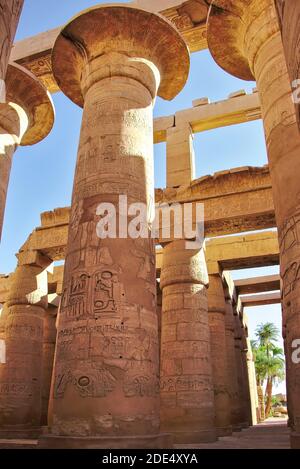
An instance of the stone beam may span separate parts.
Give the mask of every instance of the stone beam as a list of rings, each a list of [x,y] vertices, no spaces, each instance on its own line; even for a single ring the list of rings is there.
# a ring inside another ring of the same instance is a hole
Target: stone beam
[[[267,166],[260,168],[243,167],[216,173],[212,176],[206,176],[192,182],[191,186],[174,189],[156,189],[156,202],[172,204],[176,202],[182,204],[187,203],[203,203],[205,212],[205,233],[206,237],[220,236],[275,227],[275,222],[271,183]],[[70,208],[57,208],[51,212],[46,212],[41,215],[41,226],[35,229],[20,251],[37,250],[55,261],[64,259],[67,240]],[[227,250],[233,258],[232,262],[228,261],[224,263],[225,267],[240,264],[243,269],[242,255],[237,262],[236,253],[232,252],[230,242],[226,241]],[[278,248],[275,256],[271,259],[266,245],[266,264],[261,259],[260,255],[258,265],[271,265],[278,263]],[[221,257],[207,259],[211,263],[222,261],[222,254],[217,255]],[[218,250],[222,250],[222,242],[215,240]],[[162,243],[167,241],[161,235],[157,242]],[[244,237],[240,237],[241,251],[243,248],[243,241]],[[192,225],[195,229],[195,217]],[[194,217],[196,211],[192,210]]]
[[[178,189],[172,188],[156,191],[156,202],[171,204],[175,202],[182,204],[192,202],[193,204],[204,203],[205,219],[205,234],[206,238],[276,227],[271,184],[268,167],[266,166],[261,168],[245,167],[218,172],[211,176],[205,176],[192,182],[190,186],[182,186]],[[160,232],[160,242],[164,242],[162,234]],[[193,217],[193,226],[195,229],[195,217]]]
[[[213,103],[209,103],[184,110],[178,111],[175,115],[175,122],[178,127],[187,123],[190,125],[194,133],[210,130],[216,128],[239,124],[256,120],[261,119],[261,111],[259,95],[256,91],[251,94],[243,94]]]
[[[234,282],[236,290],[239,295],[246,295],[259,293],[268,292],[275,290],[280,290],[280,275],[270,275],[268,276],[254,277],[252,278],[235,280]]]
[[[234,270],[267,266],[279,265],[279,253],[278,236],[276,231],[269,231],[238,236],[234,236],[212,239],[207,244],[206,258],[208,265],[209,273],[217,273],[221,270]]]
[[[254,92],[251,94],[243,94],[216,102],[199,105],[179,111],[174,115],[167,116],[154,119],[154,143],[160,143],[166,141],[168,129],[175,127],[182,128],[189,125],[194,133],[201,132],[227,126],[239,124],[261,119],[261,110],[259,97],[258,93]]]
[[[269,293],[254,295],[250,295],[240,296],[241,301],[242,305],[245,309],[247,307],[262,306],[276,304],[280,304],[281,302],[281,293],[279,292],[272,292],[274,293]]]

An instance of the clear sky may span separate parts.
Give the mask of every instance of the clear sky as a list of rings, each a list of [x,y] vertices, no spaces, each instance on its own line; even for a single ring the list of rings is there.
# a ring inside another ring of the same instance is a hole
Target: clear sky
[[[4,228],[0,248],[0,273],[8,273],[14,270],[16,263],[15,255],[33,229],[40,224],[40,213],[70,204],[71,195],[82,111],[71,102],[60,92],[53,96],[56,113],[54,129],[44,141],[32,147],[19,148],[14,158],[7,200]],[[196,167],[197,177],[225,169],[247,165],[254,166],[265,165],[267,160],[262,121],[248,123],[202,133],[195,136]],[[172,114],[178,110],[191,107],[193,99],[208,96],[212,102],[224,99],[233,91],[244,89],[249,93],[255,87],[255,83],[241,81],[227,74],[216,65],[208,50],[192,54],[190,75],[187,85],[177,98],[169,103],[158,98],[154,112],[156,117]],[[108,3],[103,1],[83,0],[26,0],[17,33],[16,39],[20,40],[46,30],[60,26],[81,10],[100,3]],[[275,322],[281,330],[280,305],[259,308],[252,308],[247,310],[250,322],[250,333],[252,337],[257,324],[261,322]],[[155,187],[165,187],[165,144],[155,145]],[[262,271],[253,271],[234,273],[235,278],[250,276]],[[263,269],[262,274],[278,273],[278,269]]]

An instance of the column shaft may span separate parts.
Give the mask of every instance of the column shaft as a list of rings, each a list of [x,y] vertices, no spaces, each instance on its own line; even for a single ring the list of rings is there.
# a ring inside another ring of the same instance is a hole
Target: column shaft
[[[59,435],[143,435],[156,433],[159,429],[158,340],[157,330],[155,253],[153,239],[100,239],[97,234],[97,207],[101,202],[110,203],[117,208],[119,195],[127,195],[128,204],[138,202],[148,204],[154,197],[152,155],[152,99],[148,90],[140,82],[124,77],[114,77],[114,80],[105,79],[91,87],[86,94],[73,194],[71,216],[64,275],[64,289],[58,325],[52,427],[52,433]]]
[[[6,347],[6,363],[0,366],[0,432],[3,437],[23,437],[37,435],[39,431],[41,416],[42,363],[43,341],[43,323],[47,298],[47,274],[43,266],[33,264],[29,265],[19,265],[14,274],[8,300],[6,304],[7,310],[4,335]]]
[[[44,333],[43,335],[42,372],[42,397],[41,426],[47,426],[48,420],[48,413],[50,393],[54,359],[56,339],[56,322],[57,310],[58,308],[48,304],[48,308],[45,312],[43,326]]]
[[[208,316],[210,332],[211,346],[211,356],[213,377],[215,412],[215,418],[217,433],[218,436],[230,435],[232,431],[230,413],[230,400],[227,367],[228,369],[226,343],[225,320],[226,311],[223,284],[220,275],[209,275],[208,302]]]
[[[300,210],[299,199],[300,195],[299,172],[300,138],[293,101],[291,97],[291,83],[288,75],[276,13],[273,2],[269,1],[266,9],[258,8],[259,14],[256,19],[249,27],[245,39],[248,52],[260,94],[267,145],[269,162],[280,247],[280,268],[283,285],[283,307],[285,311],[286,323],[289,330],[287,348],[291,349],[293,340],[300,337],[300,219]],[[294,429],[292,436],[292,446],[300,448],[300,402],[299,398],[300,388],[298,376],[300,372],[300,365],[291,361],[289,372],[290,389],[289,396],[292,401]],[[265,41],[260,40],[260,47],[256,48],[252,43],[258,28],[265,31],[264,35]]]
[[[232,305],[231,300],[226,300],[226,311],[225,322],[226,338],[227,360],[227,368],[229,385],[229,389],[231,409],[231,424],[234,431],[238,431],[242,429],[243,416],[242,412],[241,403],[239,397],[238,371],[236,361],[235,336],[234,318]]]
[[[176,443],[195,443],[203,441],[214,441],[216,437],[214,417],[214,403],[211,362],[210,335],[208,323],[207,300],[207,279],[206,265],[203,251],[197,252],[185,249],[185,241],[178,240],[167,245],[164,249],[161,277],[161,286],[163,294],[162,313],[161,370],[161,424],[164,431],[171,432]]]

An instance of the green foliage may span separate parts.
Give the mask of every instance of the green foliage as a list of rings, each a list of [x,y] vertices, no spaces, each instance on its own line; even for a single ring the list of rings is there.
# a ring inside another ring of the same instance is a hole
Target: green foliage
[[[276,343],[279,337],[279,329],[273,324],[271,323],[259,324],[256,330],[257,340],[251,342],[255,364],[257,383],[263,385],[264,381],[269,379],[274,384],[278,382],[282,382],[285,378],[285,369],[284,352]]]

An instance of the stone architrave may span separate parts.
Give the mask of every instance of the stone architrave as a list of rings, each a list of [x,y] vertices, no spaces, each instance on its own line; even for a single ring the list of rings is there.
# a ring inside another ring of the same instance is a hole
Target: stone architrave
[[[156,279],[154,239],[151,239],[151,210],[154,206],[153,141],[153,107],[157,92],[162,98],[171,99],[183,88],[189,72],[189,55],[187,47],[176,29],[162,17],[134,7],[118,5],[93,7],[81,13],[65,26],[55,43],[52,60],[54,74],[61,89],[73,102],[84,108],[72,200],[71,216],[65,266],[62,298],[58,321],[58,330],[50,408],[50,433],[40,440],[41,447],[107,447],[112,448],[165,447],[170,444],[169,435],[160,435],[159,404],[158,322],[156,308]],[[135,239],[120,233],[117,226],[117,238],[99,239],[99,204],[109,204],[122,217],[118,196],[127,196],[128,205],[134,203],[145,204],[148,210],[148,219],[140,224],[148,237]]]

